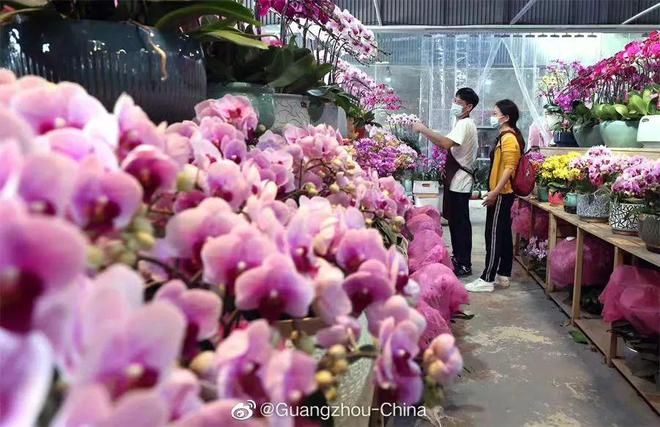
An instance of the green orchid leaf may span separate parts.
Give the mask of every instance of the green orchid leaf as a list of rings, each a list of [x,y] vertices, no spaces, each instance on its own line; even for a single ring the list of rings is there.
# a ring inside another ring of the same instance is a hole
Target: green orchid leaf
[[[310,55],[302,58],[292,64],[286,70],[281,76],[274,81],[270,82],[268,85],[274,88],[283,88],[292,85],[297,80],[302,78],[310,69],[314,64],[314,57]]]
[[[219,15],[226,18],[235,19],[238,21],[245,22],[256,26],[261,25],[259,21],[255,19],[251,11],[240,3],[229,0],[220,0],[212,3],[200,4],[179,8],[163,16],[156,22],[154,26],[159,29],[175,27],[183,21],[188,19],[192,19],[208,15]]]
[[[236,30],[216,30],[202,33],[201,38],[212,39],[219,39],[228,41],[242,46],[249,47],[266,50],[268,49],[268,46],[264,43],[262,41],[247,37],[242,33]]]
[[[648,111],[650,102],[645,102],[645,101],[641,96],[637,95],[629,96],[628,109],[637,113],[641,116],[646,115]],[[650,96],[648,100],[650,101]]]

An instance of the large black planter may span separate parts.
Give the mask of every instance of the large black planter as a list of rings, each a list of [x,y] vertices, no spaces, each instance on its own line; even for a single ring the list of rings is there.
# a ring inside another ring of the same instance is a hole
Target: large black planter
[[[9,68],[19,76],[32,74],[41,76],[53,82],[68,81],[79,83],[111,110],[119,96],[125,92],[132,96],[154,121],[179,121],[193,117],[195,104],[206,98],[206,76],[203,54],[200,44],[185,35],[160,31],[147,27],[141,27],[134,24],[105,21],[79,20],[44,21],[31,20],[22,23],[10,24],[0,27],[0,67]]]
[[[556,132],[554,135],[554,142],[557,147],[578,147],[578,144],[572,132]]]

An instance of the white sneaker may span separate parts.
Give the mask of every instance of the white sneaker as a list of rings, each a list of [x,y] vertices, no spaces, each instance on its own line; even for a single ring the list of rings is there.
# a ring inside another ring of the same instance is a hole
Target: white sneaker
[[[469,283],[465,286],[465,289],[470,292],[494,292],[494,283],[488,282],[480,278],[476,280]]]
[[[495,279],[495,284],[503,288],[509,288],[510,286],[510,277],[497,275]]]

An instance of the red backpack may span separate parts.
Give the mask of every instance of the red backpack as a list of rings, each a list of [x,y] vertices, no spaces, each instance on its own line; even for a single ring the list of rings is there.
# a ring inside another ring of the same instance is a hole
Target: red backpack
[[[511,184],[513,192],[518,196],[525,197],[531,194],[535,186],[536,178],[536,174],[535,169],[530,159],[530,151],[524,153],[524,146],[525,148],[524,140],[513,132],[509,132],[514,134],[518,140],[521,152],[521,157],[518,163],[515,174],[511,178]]]

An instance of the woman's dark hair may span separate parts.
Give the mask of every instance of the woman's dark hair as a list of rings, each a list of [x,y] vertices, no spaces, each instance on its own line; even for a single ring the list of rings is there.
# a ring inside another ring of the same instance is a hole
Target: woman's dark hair
[[[512,101],[508,99],[504,99],[499,101],[495,104],[502,114],[509,117],[507,123],[514,131],[520,147],[521,151],[525,151],[525,141],[521,131],[517,126],[517,123],[520,117],[520,112],[518,106]]]

